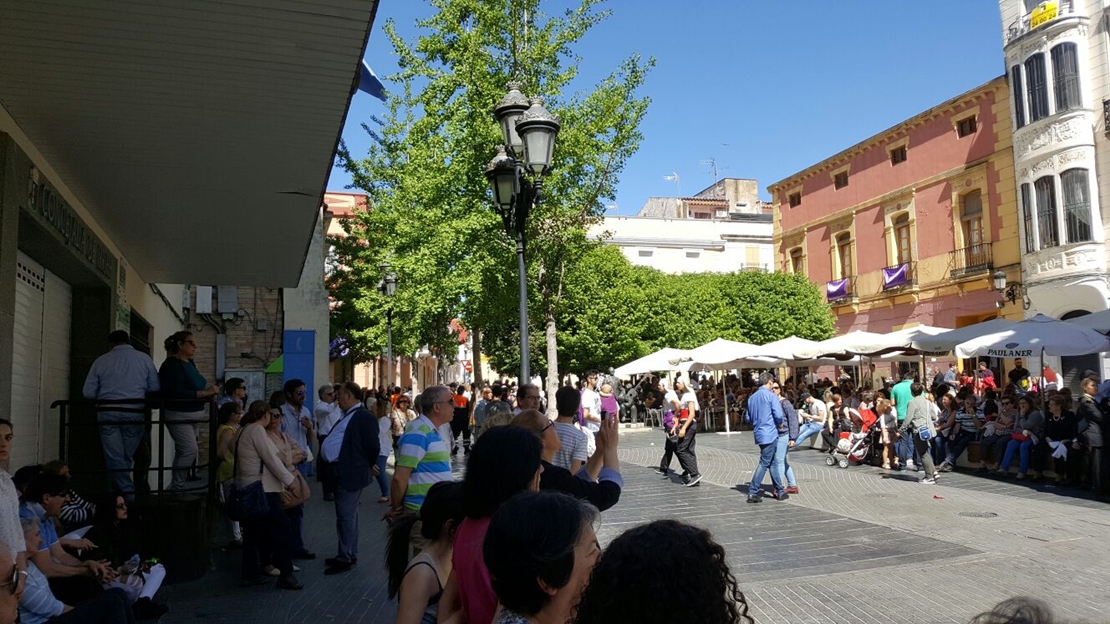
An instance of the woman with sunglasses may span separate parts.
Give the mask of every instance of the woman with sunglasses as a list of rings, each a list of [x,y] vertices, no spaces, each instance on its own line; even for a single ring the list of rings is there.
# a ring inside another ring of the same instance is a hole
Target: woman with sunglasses
[[[417,415],[412,409],[412,399],[404,395],[400,395],[390,415],[391,423],[391,434],[394,450],[396,451],[399,439],[403,434],[408,423],[416,419]]]
[[[156,619],[168,612],[168,608],[152,601],[166,576],[166,570],[161,563],[141,563],[139,548],[139,527],[137,522],[130,518],[128,504],[120,493],[111,493],[97,502],[94,523],[85,536],[95,547],[80,554],[82,560],[106,561],[119,575],[105,587],[117,587],[124,591],[138,620]]]
[[[198,347],[192,332],[178,331],[163,342],[168,356],[159,369],[159,374],[162,396],[171,402],[163,409],[164,419],[168,422],[167,429],[174,442],[175,452],[173,464],[172,490],[184,490],[190,469],[198,457],[198,438],[199,424],[208,420],[205,403],[215,398],[219,392],[219,386],[208,384],[204,377],[200,375],[193,361]]]

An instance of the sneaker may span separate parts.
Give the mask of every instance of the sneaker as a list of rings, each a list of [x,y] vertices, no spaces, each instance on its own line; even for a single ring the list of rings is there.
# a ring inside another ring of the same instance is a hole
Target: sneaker
[[[291,590],[302,590],[304,586],[297,578],[290,574],[290,575],[280,577],[275,585],[280,589]]]
[[[785,491],[789,494],[796,494],[800,493],[798,486],[794,485],[796,486],[788,486]]]
[[[669,471],[670,470],[661,467],[657,467],[653,469],[654,471],[661,475],[667,475]]]
[[[931,485],[936,484],[936,482],[935,478],[923,477],[918,483]]]
[[[909,461],[905,462],[905,466],[907,470],[914,470],[916,469],[915,464],[915,462],[911,460],[907,460]]]
[[[883,463],[882,466],[883,469],[888,470],[892,469],[890,463]]]
[[[952,464],[944,460],[937,469],[940,472],[951,472],[953,468]]]
[[[787,500],[789,498],[789,494],[785,491],[780,492],[776,492],[773,496],[776,500],[783,501]]]
[[[747,498],[747,503],[761,503],[762,499],[760,496],[753,496],[749,495]]]
[[[699,474],[690,478],[686,483],[686,487],[690,487],[697,486],[701,479],[703,477]]]
[[[271,565],[268,565],[262,568],[262,573],[269,576],[273,577],[277,577],[281,575],[280,571],[276,567]]]

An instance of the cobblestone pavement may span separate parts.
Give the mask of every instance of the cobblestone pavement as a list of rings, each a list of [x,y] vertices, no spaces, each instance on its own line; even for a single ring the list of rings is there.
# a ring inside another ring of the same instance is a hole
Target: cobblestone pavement
[[[914,477],[859,465],[844,469],[826,467],[819,452],[806,450],[790,453],[802,493],[782,503],[769,499],[758,505],[745,504],[746,484],[757,459],[750,434],[699,434],[697,444],[703,486],[683,488],[674,477],[665,480],[651,470],[662,453],[662,435],[652,432],[623,434],[621,453],[626,485],[620,504],[603,514],[599,536],[604,544],[630,526],[659,518],[678,518],[707,528],[728,550],[730,565],[747,596],[756,622],[884,622],[925,623],[964,622],[1000,601],[1018,594],[1046,599],[1064,622],[1110,622],[1110,599],[1105,590],[1110,567],[1110,506],[1051,488],[1033,487],[958,473],[945,473],[936,487],[917,484]],[[282,592],[267,586],[239,589],[237,553],[213,552],[213,570],[201,580],[168,586],[162,592],[172,610],[163,622],[393,622],[395,605],[387,600],[382,559],[384,532],[376,485],[365,490],[361,506],[360,563],[352,573],[325,578],[322,559],[335,551],[333,507],[317,498],[310,501],[304,524],[307,541],[320,559],[300,563],[304,592]]]

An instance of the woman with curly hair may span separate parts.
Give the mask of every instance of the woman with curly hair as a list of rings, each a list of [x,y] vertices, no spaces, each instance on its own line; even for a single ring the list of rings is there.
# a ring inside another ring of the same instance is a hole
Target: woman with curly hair
[[[726,563],[724,548],[713,540],[708,531],[673,520],[659,520],[627,531],[615,539],[603,553],[593,571],[578,607],[574,623],[579,624],[610,624],[614,622],[635,622],[639,624],[753,624],[746,601]]]

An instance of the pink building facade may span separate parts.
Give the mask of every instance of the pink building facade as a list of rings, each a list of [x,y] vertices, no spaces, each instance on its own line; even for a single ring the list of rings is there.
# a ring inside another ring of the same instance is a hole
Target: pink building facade
[[[1001,306],[1002,298],[992,287],[992,274],[1001,269],[1012,280],[1019,279],[1018,214],[1014,180],[1008,91],[1003,76],[932,108],[769,187],[774,206],[774,247],[781,271],[802,273],[825,290],[840,333],[855,330],[885,332],[920,324],[956,328],[998,316],[1022,318],[1021,306]]]

